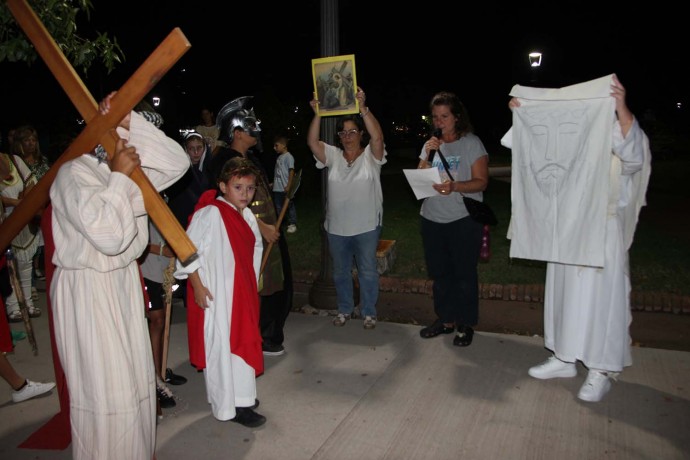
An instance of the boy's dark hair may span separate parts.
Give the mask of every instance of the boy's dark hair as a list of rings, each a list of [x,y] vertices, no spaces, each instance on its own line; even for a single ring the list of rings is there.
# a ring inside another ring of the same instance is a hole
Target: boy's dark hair
[[[250,160],[242,157],[233,157],[224,164],[218,178],[218,183],[225,183],[233,177],[244,177],[252,175],[258,179],[259,177],[259,171]]]

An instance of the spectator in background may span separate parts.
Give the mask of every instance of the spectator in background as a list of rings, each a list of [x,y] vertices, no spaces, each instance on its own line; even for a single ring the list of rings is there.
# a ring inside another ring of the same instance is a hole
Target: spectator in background
[[[191,166],[182,178],[167,189],[164,193],[168,200],[168,205],[182,227],[186,229],[199,199],[202,193],[211,187],[211,182],[209,176],[209,165],[212,157],[209,148],[201,134],[191,130],[185,136],[182,144],[190,160]],[[175,294],[175,298],[181,298],[186,308],[187,302],[186,292],[187,286],[187,280],[180,280],[179,287]]]
[[[163,354],[167,352],[164,348],[164,335],[166,320],[166,303],[170,294],[169,302],[172,302],[172,293],[165,292],[168,282],[172,288],[174,267],[171,263],[175,256],[152,221],[149,218],[149,245],[139,260],[145,287],[145,299],[147,306],[148,325],[156,377],[156,391],[159,403],[161,408],[170,408],[176,406],[174,396],[166,384],[179,385],[186,383],[187,379],[180,375],[174,374],[171,368],[162,369]]]
[[[219,148],[225,146],[225,142],[219,139],[219,128],[216,124],[215,115],[209,108],[202,108],[200,114],[202,122],[195,127],[195,131],[203,136],[204,140],[209,147],[211,155],[212,157],[217,153]]]
[[[209,169],[210,162],[212,158],[209,147],[200,133],[190,130],[184,137],[182,144],[189,158],[191,166],[182,178],[165,191],[169,206],[183,228],[187,227],[195,206],[202,193],[213,186],[210,178]]]
[[[35,306],[32,294],[32,283],[33,259],[42,240],[39,236],[40,229],[30,223],[22,228],[12,241],[11,246],[17,265],[17,275],[20,286],[25,299],[30,317],[37,317],[41,315],[40,307]],[[4,218],[7,218],[36,183],[35,177],[29,168],[19,156],[10,154],[0,153],[0,168],[2,172],[0,186],[0,198],[4,207]],[[7,313],[10,322],[21,322],[22,318],[17,293],[13,291],[5,300]],[[40,216],[41,210],[35,215]]]
[[[288,140],[285,136],[276,136],[273,147],[278,156],[276,161],[273,184],[273,193],[276,206],[276,212],[280,215],[288,192],[287,188],[290,171],[294,172],[294,158],[287,148]],[[297,217],[294,200],[290,199],[288,203],[287,216],[287,233],[293,233],[297,231]]]
[[[16,128],[13,136],[12,153],[21,157],[32,172],[37,182],[47,173],[50,167],[48,157],[42,153],[40,148],[37,130],[32,125],[23,125]],[[40,217],[36,217],[30,224],[38,239],[38,247],[32,261],[33,268],[32,277],[32,298],[34,301],[38,300],[38,294],[36,284],[36,280],[45,280],[44,269],[44,246],[43,237],[40,227]]]
[[[11,332],[6,315],[0,313],[0,376],[9,384],[12,389],[12,400],[16,403],[21,402],[48,392],[55,387],[55,382],[40,383],[29,380],[21,376],[12,366],[4,353],[12,353],[14,349]],[[4,178],[9,172],[5,162],[0,161],[0,178]],[[0,269],[6,268],[6,258],[4,253],[0,255]],[[4,219],[4,208],[0,199],[0,225]],[[4,310],[5,306],[2,295],[0,295],[0,311]]]

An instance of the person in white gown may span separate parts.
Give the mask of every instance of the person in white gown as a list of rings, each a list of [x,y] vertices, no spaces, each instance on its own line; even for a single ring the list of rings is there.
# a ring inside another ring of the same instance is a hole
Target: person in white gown
[[[157,190],[165,189],[181,177],[189,166],[189,159],[179,143],[169,138],[139,113],[131,111],[119,124],[116,152],[109,161],[87,153],[65,163],[60,168],[50,190],[52,209],[52,230],[55,246],[52,262],[56,267],[50,288],[54,320],[55,339],[69,390],[73,459],[155,459],[156,407],[156,379],[146,317],[142,284],[137,260],[149,242],[148,219],[141,190],[129,176],[139,165]],[[111,93],[98,106],[103,115],[110,110]]]
[[[529,375],[537,379],[566,378],[577,376],[576,362],[581,361],[588,370],[587,378],[578,392],[578,399],[590,402],[599,402],[611,388],[611,383],[625,367],[632,365],[629,329],[632,319],[630,304],[631,288],[628,257],[640,209],[645,203],[645,195],[650,171],[651,156],[647,137],[625,102],[625,88],[613,74],[610,94],[615,100],[616,119],[613,126],[612,137],[611,171],[608,186],[608,210],[605,229],[604,265],[600,267],[549,262],[547,266],[544,305],[544,335],[545,347],[554,353],[546,361],[529,369]],[[508,104],[512,111],[520,107],[519,99],[514,97]]]

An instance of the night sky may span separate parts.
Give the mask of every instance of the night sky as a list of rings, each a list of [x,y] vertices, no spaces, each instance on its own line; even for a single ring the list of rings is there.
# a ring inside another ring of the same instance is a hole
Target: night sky
[[[687,79],[680,70],[681,60],[687,53],[687,21],[681,13],[658,2],[641,9],[622,2],[598,2],[587,8],[587,2],[521,2],[513,6],[495,6],[494,2],[428,2],[410,6],[397,2],[339,0],[339,54],[355,54],[358,84],[365,89],[371,109],[384,124],[418,119],[427,112],[428,101],[436,90],[456,91],[467,107],[478,135],[488,140],[500,137],[509,127],[508,93],[514,84],[549,87],[560,87],[616,73],[627,89],[630,106],[638,115],[649,110],[674,117],[688,107]],[[206,105],[217,111],[227,102],[239,96],[254,95],[257,112],[298,110],[294,122],[306,124],[312,115],[308,105],[313,88],[310,59],[321,57],[320,2],[316,0],[292,2],[204,2],[120,0],[96,2],[89,24],[82,16],[79,32],[87,36],[91,29],[116,36],[128,60],[109,75],[97,64],[82,78],[96,99],[121,86],[174,27],[179,27],[193,46],[154,90],[164,102],[159,108],[166,121],[166,131],[198,123],[199,108]],[[59,121],[72,117],[71,105],[43,65],[0,64],[3,76],[1,125],[3,133],[18,121],[27,120],[39,126],[39,131],[52,131]],[[529,68],[527,53],[535,49],[544,53],[541,68]]]

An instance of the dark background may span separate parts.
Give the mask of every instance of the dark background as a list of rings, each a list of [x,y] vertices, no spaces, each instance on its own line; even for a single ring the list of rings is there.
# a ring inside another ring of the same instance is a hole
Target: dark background
[[[367,102],[384,127],[388,146],[421,145],[419,124],[432,95],[439,90],[455,91],[467,106],[476,131],[491,154],[500,153],[499,139],[510,126],[509,93],[514,84],[548,87],[560,87],[616,73],[628,91],[628,103],[641,120],[661,121],[670,136],[686,136],[688,92],[681,61],[687,53],[687,18],[677,9],[658,2],[637,7],[621,2],[522,2],[510,6],[495,3],[435,2],[415,3],[339,0],[339,54],[355,54],[358,84],[367,92]],[[304,133],[312,114],[308,104],[313,90],[311,59],[321,57],[320,1],[279,2],[141,1],[95,2],[90,20],[81,15],[78,33],[91,37],[96,30],[117,38],[127,60],[109,75],[98,63],[81,76],[97,101],[110,91],[119,88],[174,27],[179,27],[193,45],[150,95],[162,98],[158,109],[165,118],[164,130],[174,137],[181,129],[199,123],[199,110],[206,105],[216,112],[236,96],[255,95],[255,109],[264,130],[264,144],[270,150],[273,135],[287,130],[293,139],[291,150],[302,148]],[[45,66],[40,62],[29,67],[23,63],[0,63],[2,111],[0,121],[3,137],[8,128],[28,121],[38,127],[43,150],[58,156],[78,129],[78,115]],[[542,67],[530,68],[527,55],[532,49],[543,52]],[[392,131],[393,124],[411,127],[411,133],[401,137]]]

